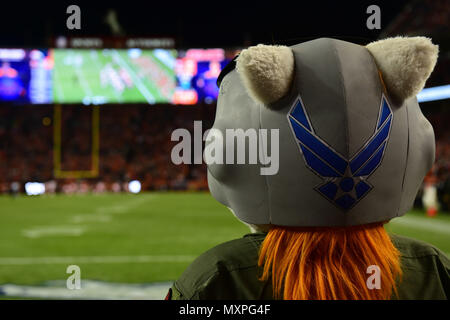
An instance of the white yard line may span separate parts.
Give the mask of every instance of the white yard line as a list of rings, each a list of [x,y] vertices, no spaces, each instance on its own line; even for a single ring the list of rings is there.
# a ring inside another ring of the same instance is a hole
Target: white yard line
[[[142,81],[132,68],[128,66],[128,64],[122,58],[116,50],[114,50],[112,55],[113,55],[114,60],[123,68],[127,70],[133,79],[136,85],[140,91],[143,96],[144,96],[148,103],[153,104],[155,103],[155,99],[154,97],[148,90],[145,86]]]
[[[155,196],[144,196],[146,197],[141,197],[136,199],[130,200],[124,203],[107,206],[98,207],[95,209],[95,213],[100,214],[119,214],[126,213],[132,209],[133,209],[140,206],[144,203],[150,200],[154,199]]]
[[[85,227],[68,225],[56,226],[48,225],[50,226],[37,226],[30,228],[22,230],[22,235],[28,238],[39,238],[47,236],[80,236],[84,233],[86,229]]]
[[[80,214],[72,217],[70,220],[71,223],[76,223],[95,222],[110,222],[112,218],[108,215],[100,214]]]
[[[124,263],[183,263],[192,261],[197,257],[190,255],[141,255],[137,256],[84,256],[50,257],[4,257],[0,258],[0,265],[26,265],[49,264],[101,264]]]
[[[425,230],[439,233],[444,234],[450,236],[450,223],[440,220],[433,220],[433,218],[429,218],[423,217],[423,218],[415,216],[409,216],[407,213],[405,216],[393,219],[388,224],[403,226],[411,227],[417,229]]]
[[[83,214],[75,214],[69,218],[69,223],[73,223],[78,225],[44,225],[27,228],[22,230],[22,235],[28,238],[38,238],[52,236],[80,236],[84,234],[87,228],[78,224],[89,222],[97,222],[106,223],[111,221],[114,214],[123,214],[128,212],[132,209],[140,206],[144,203],[155,198],[155,196],[147,196],[135,199],[120,204],[108,206],[97,207],[94,212]]]

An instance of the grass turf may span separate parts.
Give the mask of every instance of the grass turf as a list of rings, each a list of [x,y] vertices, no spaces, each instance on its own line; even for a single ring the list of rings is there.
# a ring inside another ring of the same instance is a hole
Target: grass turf
[[[191,261],[189,257],[179,261],[104,263],[86,263],[77,261],[76,257],[143,256],[167,256],[171,257],[186,256],[194,257],[219,243],[240,237],[249,232],[247,227],[241,223],[223,206],[219,204],[207,193],[168,193],[80,195],[63,195],[32,197],[20,196],[15,198],[7,196],[0,196],[0,284],[8,283],[21,284],[39,284],[48,280],[67,279],[66,269],[69,264],[80,265],[82,279],[101,280],[115,282],[144,283],[160,281],[169,281],[178,278]],[[413,211],[403,217],[395,219],[387,226],[388,231],[420,239],[433,244],[448,254],[450,250],[450,215],[443,213],[433,218],[427,218],[423,212]],[[65,263],[34,263],[32,258],[28,264],[9,264],[4,262],[6,258],[17,258],[62,257],[74,257]]]

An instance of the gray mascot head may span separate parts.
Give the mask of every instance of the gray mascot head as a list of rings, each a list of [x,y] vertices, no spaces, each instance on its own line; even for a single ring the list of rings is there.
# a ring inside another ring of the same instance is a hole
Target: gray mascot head
[[[258,144],[257,148],[279,152],[277,171],[272,174],[263,174],[266,164],[262,161],[255,163],[208,163],[208,182],[211,193],[220,202],[231,209],[240,220],[250,225],[311,226],[351,226],[386,221],[403,214],[410,209],[422,180],[434,162],[435,148],[433,129],[420,110],[416,97],[435,66],[439,48],[424,37],[397,37],[374,42],[364,46],[328,38],[322,38],[289,47],[260,45],[243,50],[236,60],[236,66],[221,79],[214,129],[224,132],[228,129],[253,130],[260,132],[277,129],[277,139],[260,139],[269,145]],[[237,146],[228,138],[223,145],[224,151],[231,144]],[[246,143],[246,151],[256,147]],[[270,148],[276,142],[277,148]]]

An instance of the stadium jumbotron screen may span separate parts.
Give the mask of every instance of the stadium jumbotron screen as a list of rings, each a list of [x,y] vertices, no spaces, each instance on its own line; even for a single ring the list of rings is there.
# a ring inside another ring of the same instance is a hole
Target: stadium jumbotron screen
[[[54,49],[52,52],[54,60],[53,79],[53,102],[58,103],[75,103],[94,104],[117,103],[170,103],[175,89],[175,75],[174,68],[176,57],[176,51],[160,49],[149,50],[133,49],[102,49],[98,50],[78,49]]]
[[[238,51],[219,49],[191,49],[179,51],[172,49],[59,49],[33,50],[19,49],[0,49],[0,102],[19,104],[83,104],[88,105],[146,103],[150,104],[167,103],[181,105],[193,105],[199,103],[211,104],[216,101],[219,91],[216,80],[221,71]]]

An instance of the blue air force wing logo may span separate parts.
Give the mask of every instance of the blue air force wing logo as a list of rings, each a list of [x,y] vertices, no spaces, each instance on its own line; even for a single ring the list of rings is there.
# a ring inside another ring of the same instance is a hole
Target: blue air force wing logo
[[[377,124],[375,131],[369,139],[351,159],[347,159],[341,155],[330,146],[317,135],[315,133],[308,115],[299,96],[288,115],[291,128],[298,142],[305,162],[309,169],[325,180],[323,184],[317,186],[315,190],[343,210],[349,210],[373,188],[369,183],[367,179],[379,166],[383,158],[389,136],[393,118],[393,113],[386,99],[383,94],[380,107]]]

